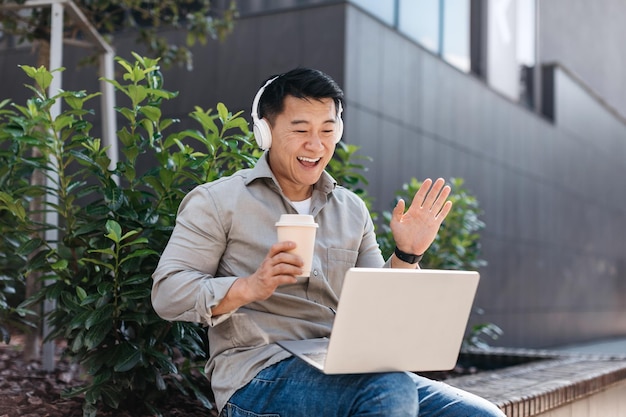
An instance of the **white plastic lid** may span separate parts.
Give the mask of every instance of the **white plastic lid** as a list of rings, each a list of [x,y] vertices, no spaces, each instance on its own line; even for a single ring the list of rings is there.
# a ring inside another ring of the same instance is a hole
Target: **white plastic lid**
[[[279,220],[274,226],[293,226],[314,227],[318,227],[318,223],[315,223],[313,215],[291,214],[282,214]]]

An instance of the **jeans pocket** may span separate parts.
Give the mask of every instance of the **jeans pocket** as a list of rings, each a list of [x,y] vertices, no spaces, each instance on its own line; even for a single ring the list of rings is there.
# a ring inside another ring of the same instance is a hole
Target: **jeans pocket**
[[[250,411],[245,410],[231,403],[227,403],[220,415],[222,417],[280,417],[280,414],[270,413],[257,413]]]

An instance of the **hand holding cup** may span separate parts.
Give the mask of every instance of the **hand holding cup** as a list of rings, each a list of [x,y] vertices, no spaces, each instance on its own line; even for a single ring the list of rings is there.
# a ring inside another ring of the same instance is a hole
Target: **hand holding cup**
[[[310,276],[312,266],[312,262],[315,244],[316,231],[318,227],[314,220],[313,216],[309,215],[291,214],[283,214],[276,224],[277,230],[278,241],[292,241],[296,243],[296,248],[288,252],[296,254],[302,258],[304,262],[302,278]]]

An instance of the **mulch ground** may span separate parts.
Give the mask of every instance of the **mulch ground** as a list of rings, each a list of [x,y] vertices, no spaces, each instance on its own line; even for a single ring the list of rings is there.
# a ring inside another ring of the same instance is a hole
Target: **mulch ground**
[[[39,361],[23,362],[21,352],[21,339],[19,335],[12,338],[11,344],[7,345],[0,341],[0,417],[83,417],[83,399],[79,397],[71,398],[62,398],[61,394],[64,390],[81,384],[82,377],[78,366],[71,364],[64,360],[57,358],[57,365],[55,371],[51,372],[44,371]],[[215,410],[208,410],[201,405],[199,401],[181,394],[168,395],[165,401],[158,406],[164,417],[217,417]],[[127,410],[102,408],[98,410],[97,417],[151,417],[154,415],[138,409]]]

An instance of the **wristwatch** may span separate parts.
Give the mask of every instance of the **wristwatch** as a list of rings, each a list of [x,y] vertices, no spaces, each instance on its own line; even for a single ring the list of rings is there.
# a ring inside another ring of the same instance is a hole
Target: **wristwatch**
[[[396,246],[394,252],[397,258],[407,263],[414,264],[418,263],[422,258],[423,254],[418,255],[412,254],[407,253],[402,251]]]

